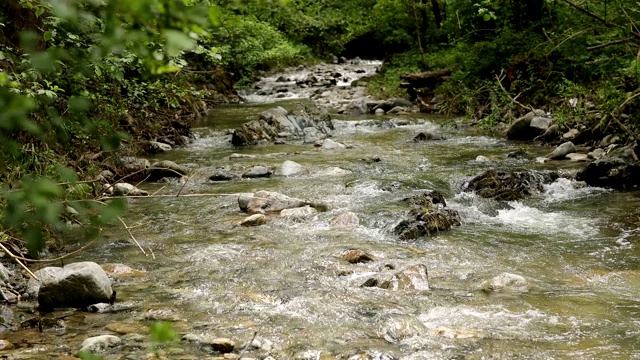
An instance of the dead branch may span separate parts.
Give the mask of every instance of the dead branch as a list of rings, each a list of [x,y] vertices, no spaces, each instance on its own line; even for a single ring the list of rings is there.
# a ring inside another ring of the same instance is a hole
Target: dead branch
[[[588,47],[586,49],[590,51],[599,49],[611,46],[625,43],[630,41],[634,39],[629,37],[627,38],[613,41],[601,44]]]
[[[146,252],[139,243],[131,232],[129,227],[128,226],[120,216],[118,216],[119,221],[121,222],[127,232],[134,243],[138,246],[142,253],[146,256],[148,256]]]
[[[612,23],[592,12],[579,6],[568,0],[560,0],[562,1],[580,12],[600,22],[604,25],[611,28],[615,27],[627,30],[626,28],[618,24]],[[635,38],[640,40],[640,33],[634,32],[632,30],[631,34]]]
[[[503,71],[502,69],[500,75],[497,75],[496,78],[498,84],[504,93],[512,102],[525,109],[532,111],[535,109],[531,106],[527,106],[518,101],[510,95],[508,91],[506,90],[502,84],[502,80],[504,79],[505,75],[503,75]],[[518,96],[520,95],[519,93]]]
[[[34,279],[38,281],[39,281],[38,277],[21,262],[16,255],[15,255],[1,243],[0,244],[0,249],[1,249],[15,261]]]
[[[17,256],[16,257],[21,260],[26,262],[37,263],[48,263],[57,262],[64,259],[75,255],[85,250],[91,246],[96,242],[92,241],[87,244],[72,252],[56,258],[50,259],[44,259],[40,260],[36,259],[28,259],[23,257]]]

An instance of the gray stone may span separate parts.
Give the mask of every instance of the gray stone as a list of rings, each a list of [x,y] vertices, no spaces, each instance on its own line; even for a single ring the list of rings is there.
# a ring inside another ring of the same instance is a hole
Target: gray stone
[[[274,175],[278,176],[282,176],[286,177],[291,176],[303,174],[305,170],[302,165],[293,161],[287,160],[280,165],[276,169]]]
[[[381,109],[383,108],[379,108],[375,110],[375,115],[383,115],[385,114],[385,110]]]
[[[97,353],[102,352],[110,348],[115,347],[121,344],[122,340],[118,337],[113,335],[102,335],[85,339],[82,344],[80,351],[80,353],[86,352],[87,353]]]
[[[226,169],[216,169],[212,175],[210,175],[208,179],[211,181],[228,181],[236,179],[238,176],[235,174]]]
[[[0,263],[0,283],[4,282],[8,282],[12,273],[4,267],[2,263]]]
[[[239,193],[237,199],[239,207],[241,211],[246,212],[248,211],[248,205],[254,195],[254,193]]]
[[[539,130],[530,126],[532,119],[537,116],[544,116],[545,112],[542,110],[535,110],[528,113],[524,116],[514,121],[511,125],[507,131],[507,138],[514,140],[531,140],[542,133]]]
[[[166,152],[172,150],[172,146],[168,144],[160,142],[154,141],[149,141],[148,144],[148,151],[153,153],[157,153]]]
[[[557,147],[551,154],[547,155],[547,158],[552,159],[560,159],[565,158],[566,155],[572,153],[576,152],[576,148],[574,144],[571,142],[565,142]]]
[[[475,161],[478,162],[483,162],[488,163],[492,162],[492,160],[485,156],[481,155],[480,155],[476,157]]]
[[[346,149],[346,145],[343,144],[335,141],[331,139],[325,139],[323,142],[321,149],[324,150],[337,150]]]
[[[278,213],[285,209],[301,207],[309,205],[309,202],[305,200],[289,197],[280,193],[263,190],[256,192],[247,204],[247,212],[250,214]]]
[[[588,153],[589,158],[596,160],[597,160],[605,156],[606,154],[605,150],[601,148],[598,148]]]
[[[344,114],[353,115],[360,115],[367,114],[369,113],[367,103],[368,99],[364,97],[363,97],[352,100],[352,101],[348,104]]]
[[[515,292],[520,293],[529,291],[529,287],[526,279],[520,275],[508,273],[503,273],[481,284],[480,288],[484,291],[489,293],[492,292]]]
[[[547,141],[553,140],[555,138],[560,134],[559,126],[556,124],[552,124],[554,125],[550,125],[540,137]]]
[[[256,156],[254,155],[248,154],[244,154],[234,153],[230,155],[228,157],[230,160],[235,159],[249,159],[256,158]]]
[[[147,196],[149,192],[142,190],[131,184],[127,183],[116,183],[111,186],[112,194],[115,196]]]
[[[580,135],[580,131],[577,129],[570,129],[570,130],[562,135],[562,139],[570,141],[573,140]]]
[[[541,132],[545,132],[549,127],[552,121],[551,119],[544,117],[538,116],[536,116],[532,118],[530,123],[530,127],[540,130]]]
[[[27,293],[36,297],[41,308],[48,309],[66,307],[83,308],[96,303],[110,302],[113,292],[110,279],[104,270],[94,262],[78,262],[69,264],[62,268],[56,267],[46,267],[34,273],[41,280],[30,279],[27,288]]]
[[[203,345],[207,345],[211,347],[212,350],[217,351],[223,353],[232,353],[235,347],[235,343],[233,340],[226,338],[220,338],[212,336],[206,335],[194,334],[190,333],[183,336],[183,339],[193,342],[199,343]]]
[[[238,225],[248,227],[261,225],[266,224],[267,220],[267,217],[263,214],[254,214],[245,218],[238,223]]]
[[[253,167],[242,175],[243,178],[260,178],[269,177],[273,174],[272,173],[271,169],[265,166],[259,165]]]
[[[387,110],[387,114],[397,114],[406,112],[407,109],[403,107],[397,106],[394,107],[388,111]]]
[[[587,162],[589,161],[589,157],[587,154],[577,153],[571,153],[566,155],[566,158],[573,162]]]
[[[400,98],[395,98],[393,99],[392,100],[393,106],[398,107],[402,107],[407,108],[413,106],[413,103],[410,101],[406,99]]]

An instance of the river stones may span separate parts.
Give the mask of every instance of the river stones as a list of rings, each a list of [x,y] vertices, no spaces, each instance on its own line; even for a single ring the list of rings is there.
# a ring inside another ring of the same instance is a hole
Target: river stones
[[[326,139],[322,142],[321,149],[324,150],[342,150],[347,148],[348,147],[344,144],[339,142],[337,142],[331,139]]]
[[[484,291],[488,293],[495,292],[513,292],[520,293],[527,292],[529,288],[528,282],[523,276],[515,274],[507,273],[502,273],[497,276],[491,279],[486,281],[479,286]]]
[[[394,291],[405,290],[412,290],[421,291],[430,290],[428,274],[428,271],[426,266],[422,264],[418,264],[405,268],[394,274],[390,280],[381,283],[380,287]]]
[[[149,176],[148,181],[156,181],[166,177],[170,178],[175,177],[180,178],[188,173],[188,168],[187,168],[172,161],[165,160],[163,161],[155,162],[148,170],[148,174]]]
[[[221,168],[213,171],[213,173],[207,178],[211,181],[215,182],[230,181],[236,179],[238,176],[227,169],[225,168]]]
[[[112,335],[102,335],[88,338],[83,341],[82,346],[79,353],[95,353],[102,352],[110,348],[116,347],[122,343],[122,341],[119,337]]]
[[[44,309],[51,309],[64,307],[83,308],[96,303],[108,302],[112,300],[113,291],[111,287],[111,282],[105,271],[95,262],[79,262],[70,264],[62,268],[56,267],[46,267],[35,272],[35,275],[41,280],[30,279],[26,289],[30,296],[37,297],[39,306]]]
[[[405,200],[413,205],[413,209],[408,213],[408,219],[402,221],[394,228],[394,232],[403,240],[415,239],[423,236],[432,235],[442,231],[450,230],[452,227],[461,225],[459,213],[455,210],[447,208],[444,198],[438,191],[429,191]]]
[[[366,97],[361,97],[351,101],[347,106],[343,113],[354,116],[368,114],[369,112],[367,104],[368,100]]]
[[[634,189],[640,187],[640,162],[637,157],[640,152],[640,146],[636,143],[612,151],[607,155],[589,164],[583,169],[576,174],[576,180],[581,181],[585,181],[588,185],[618,189]]]
[[[11,275],[13,274],[8,270],[6,269],[2,263],[0,263],[0,283],[9,281]]]
[[[234,130],[231,141],[233,145],[238,146],[254,145],[263,142],[269,142],[281,137],[280,135],[285,133],[289,134],[288,139],[305,139],[305,128],[315,128],[317,131],[314,136],[321,138],[327,137],[333,128],[330,116],[326,109],[310,104],[297,104],[291,112],[281,107],[272,108],[260,114],[260,118],[249,122]]]
[[[505,201],[517,200],[531,195],[536,192],[542,192],[544,184],[554,182],[560,176],[555,172],[543,172],[529,171],[525,172],[488,170],[472,179],[462,186],[464,191],[473,191],[478,195],[482,197]]]
[[[538,127],[533,127],[531,126],[532,120],[536,117],[541,117],[546,115],[545,111],[539,109],[530,112],[518,119],[513,122],[507,131],[507,138],[513,140],[532,140],[536,137],[544,133],[544,131]],[[537,126],[537,121],[535,124]]]
[[[429,132],[421,132],[415,136],[413,140],[415,142],[420,142],[434,140],[443,140],[444,138],[440,134]]]
[[[166,152],[172,150],[172,146],[168,144],[156,141],[149,141],[147,144],[147,152],[152,153],[159,153]]]
[[[14,349],[15,347],[12,343],[6,340],[0,340],[0,351],[9,350]]]

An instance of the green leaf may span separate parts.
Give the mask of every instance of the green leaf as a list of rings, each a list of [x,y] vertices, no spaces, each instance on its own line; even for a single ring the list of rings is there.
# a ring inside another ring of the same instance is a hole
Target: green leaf
[[[44,12],[44,7],[38,7],[35,13],[36,15],[36,17],[40,17]]]
[[[176,340],[178,338],[178,334],[173,328],[171,322],[156,322],[151,326],[150,337],[152,342],[156,344],[164,344],[168,342]]]
[[[78,180],[75,172],[71,169],[65,166],[59,164],[55,164],[56,171],[60,176],[63,179],[68,182],[77,182]]]
[[[165,51],[167,55],[171,57],[176,56],[183,50],[192,49],[196,44],[195,40],[191,38],[186,34],[182,32],[175,30],[167,30],[164,32],[165,42]]]
[[[483,16],[484,21],[488,21],[492,19],[491,18],[490,14],[486,13]]]
[[[217,6],[214,5],[209,7],[208,14],[209,19],[212,25],[218,27],[216,26],[220,26],[220,21],[221,9]]]
[[[119,216],[123,214],[126,208],[126,200],[121,198],[117,198],[110,201],[106,207],[102,207],[99,222],[101,224],[108,224],[115,220]]]

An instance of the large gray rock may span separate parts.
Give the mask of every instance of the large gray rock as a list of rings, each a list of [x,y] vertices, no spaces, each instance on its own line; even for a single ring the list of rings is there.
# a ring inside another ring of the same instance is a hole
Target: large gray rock
[[[151,153],[157,153],[166,152],[172,150],[172,146],[168,144],[160,142],[154,141],[149,141],[147,145],[147,151]]]
[[[307,206],[282,210],[280,213],[280,216],[293,219],[303,219],[317,214],[318,210],[315,208],[308,205]]]
[[[276,168],[274,175],[286,177],[291,176],[299,175],[304,173],[305,171],[304,167],[300,164],[289,160],[285,160],[281,165]]]
[[[260,214],[269,213],[279,213],[281,210],[302,207],[308,205],[308,201],[302,199],[292,198],[280,193],[262,190],[264,191],[259,191],[254,194],[247,204],[247,213],[251,214],[262,213]]]
[[[543,185],[555,181],[559,176],[557,172],[541,172],[531,171],[525,172],[489,170],[473,178],[462,186],[464,191],[473,191],[478,195],[485,198],[492,198],[497,200],[506,201],[518,200],[536,193],[543,191]]]
[[[269,177],[273,174],[270,168],[265,166],[259,165],[253,167],[244,173],[243,173],[242,177],[245,178],[262,178]]]
[[[349,103],[345,111],[345,114],[352,115],[360,115],[367,114],[369,113],[367,104],[368,100],[367,98],[363,97],[352,100],[350,103]]]
[[[96,353],[103,352],[108,349],[119,345],[123,342],[119,337],[112,335],[102,335],[85,339],[79,352],[82,353]]]
[[[343,144],[335,141],[331,139],[325,139],[322,144],[321,150],[339,150],[346,149],[346,145]]]
[[[569,141],[562,144],[557,147],[551,154],[547,155],[547,158],[552,159],[560,159],[565,158],[566,155],[576,152],[576,148],[574,144],[573,143]]]
[[[94,262],[79,262],[69,264],[62,268],[56,267],[46,267],[34,273],[41,280],[30,279],[26,292],[37,298],[41,308],[50,309],[64,307],[83,308],[96,303],[110,302],[113,292],[110,279],[104,270]]]
[[[234,130],[231,142],[236,146],[254,145],[259,143],[272,141],[277,138],[282,138],[285,133],[286,135],[285,139],[305,139],[305,136],[312,136],[316,138],[323,138],[329,135],[333,127],[330,116],[326,109],[318,107],[314,105],[303,104],[299,104],[290,112],[281,107],[272,108],[262,113],[259,120],[254,120],[244,124],[241,127]],[[315,128],[318,132],[314,132],[305,128]]]
[[[528,113],[524,116],[514,121],[511,125],[507,131],[507,137],[512,140],[531,140],[545,132],[537,128],[531,127],[531,123],[533,119],[537,116],[544,116],[545,112],[542,110],[535,110]]]
[[[145,196],[149,193],[143,190],[142,190],[131,184],[127,183],[116,183],[106,189],[111,189],[111,193],[115,196]]]
[[[539,130],[539,132],[543,133],[548,129],[551,124],[552,120],[549,118],[538,116],[534,116],[536,117],[532,118],[529,126],[532,128]]]

